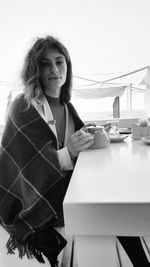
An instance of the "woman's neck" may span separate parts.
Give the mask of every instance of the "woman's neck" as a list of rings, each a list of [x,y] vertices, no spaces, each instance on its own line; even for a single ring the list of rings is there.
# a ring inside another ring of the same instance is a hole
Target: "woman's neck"
[[[60,103],[60,98],[58,97],[54,97],[46,95],[45,96],[48,101],[48,102],[53,103]]]
[[[60,91],[56,90],[55,91],[47,90],[45,88],[44,94],[51,97],[55,98],[59,98],[60,96]]]

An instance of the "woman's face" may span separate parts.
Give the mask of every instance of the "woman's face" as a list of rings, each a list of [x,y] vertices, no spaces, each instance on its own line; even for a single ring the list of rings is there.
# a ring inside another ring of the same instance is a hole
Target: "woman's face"
[[[54,97],[59,97],[61,92],[61,88],[64,84],[66,82],[67,70],[67,65],[66,60],[63,54],[61,54],[57,49],[53,49],[53,48],[46,52],[41,60],[41,77],[42,83],[44,86],[44,93],[47,95]]]

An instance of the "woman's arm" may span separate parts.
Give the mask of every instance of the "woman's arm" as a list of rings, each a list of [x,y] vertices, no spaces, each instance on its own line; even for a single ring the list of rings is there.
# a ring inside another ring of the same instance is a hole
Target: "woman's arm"
[[[68,150],[68,147],[65,147],[57,151],[59,163],[62,170],[73,170],[74,166],[74,163],[72,159],[71,158],[70,154]]]
[[[77,131],[73,134],[72,134],[68,143],[67,147],[64,147],[64,148],[57,151],[58,155],[58,157],[61,169],[64,170],[72,170],[74,167],[74,161],[78,156],[81,151],[83,151],[93,144],[93,135],[90,134],[90,133],[83,131],[85,130],[79,129],[81,130]]]

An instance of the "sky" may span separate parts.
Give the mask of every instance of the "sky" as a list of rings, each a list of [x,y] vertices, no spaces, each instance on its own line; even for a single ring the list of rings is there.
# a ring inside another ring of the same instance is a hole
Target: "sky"
[[[0,48],[0,81],[13,82],[18,82],[20,77],[20,73],[26,53],[33,43],[36,38],[50,34],[60,39],[65,44],[69,51],[72,59],[73,69],[73,74],[78,76],[85,77],[100,81],[108,78],[115,77],[123,73],[132,71],[150,65],[150,17],[149,13],[150,7],[150,0],[54,0],[0,0],[0,31],[1,37]],[[80,79],[82,85],[85,82]],[[128,76],[130,81],[133,78]],[[75,83],[80,81],[75,79]]]

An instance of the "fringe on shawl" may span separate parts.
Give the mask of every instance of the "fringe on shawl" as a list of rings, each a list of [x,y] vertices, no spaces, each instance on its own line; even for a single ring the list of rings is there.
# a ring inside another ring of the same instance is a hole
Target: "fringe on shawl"
[[[21,259],[26,255],[28,259],[32,259],[34,257],[41,263],[45,263],[45,261],[43,257],[43,255],[47,257],[51,266],[52,267],[58,267],[58,262],[57,258],[62,249],[66,246],[67,242],[59,233],[52,228],[41,231],[30,235],[25,243],[20,243],[17,239],[14,234],[11,235],[6,245],[8,254],[15,254],[15,250],[18,249],[19,255]]]

